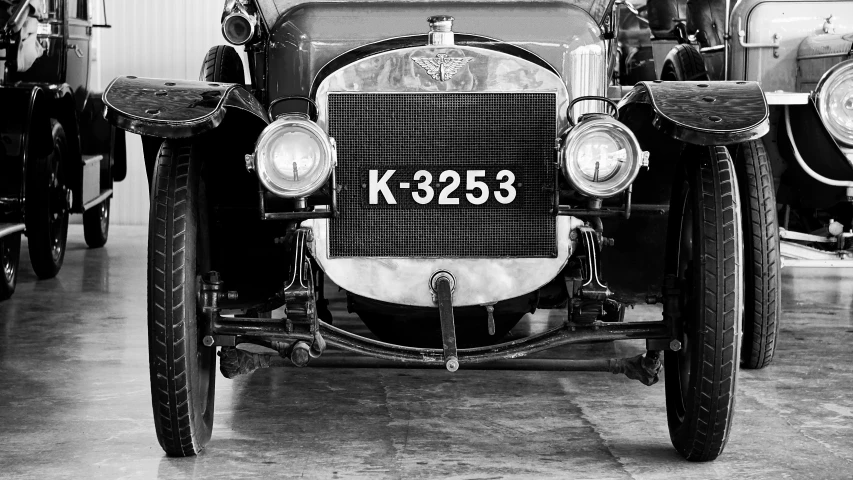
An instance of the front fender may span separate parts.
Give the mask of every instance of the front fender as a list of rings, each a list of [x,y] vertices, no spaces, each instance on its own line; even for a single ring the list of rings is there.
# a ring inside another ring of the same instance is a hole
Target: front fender
[[[740,143],[762,137],[769,131],[769,110],[762,91],[756,82],[699,82],[691,81],[667,82],[639,82],[619,103],[619,119],[631,128],[643,143],[643,137],[648,136],[648,125],[676,140],[697,145],[726,145]]]
[[[3,113],[0,117],[0,198],[22,199],[24,195],[24,183],[27,161],[30,156],[40,157],[49,153],[52,149],[49,107],[49,98],[43,89],[37,86],[18,86],[14,87],[0,87],[0,103]]]
[[[169,80],[123,76],[115,79],[104,92],[105,118],[116,126],[130,132],[146,136],[165,138],[183,138],[195,136],[218,127],[229,109],[233,108],[245,111],[266,124],[270,123],[269,116],[261,104],[247,91],[239,85],[180,80]]]
[[[52,144],[50,133],[49,97],[40,86],[17,86],[15,87],[0,87],[0,103],[3,107],[4,115],[0,115],[0,146],[7,157],[25,157],[33,148],[42,149],[35,154],[42,155],[50,153]]]

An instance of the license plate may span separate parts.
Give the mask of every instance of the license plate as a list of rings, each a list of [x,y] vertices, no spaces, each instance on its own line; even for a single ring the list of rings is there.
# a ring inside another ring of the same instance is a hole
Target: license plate
[[[362,205],[371,208],[504,208],[520,207],[523,199],[520,189],[524,186],[517,169],[513,169],[513,165],[503,165],[499,167],[475,167],[461,168],[457,165],[445,167],[433,166],[426,168],[418,168],[409,166],[394,168],[371,168],[362,172]]]

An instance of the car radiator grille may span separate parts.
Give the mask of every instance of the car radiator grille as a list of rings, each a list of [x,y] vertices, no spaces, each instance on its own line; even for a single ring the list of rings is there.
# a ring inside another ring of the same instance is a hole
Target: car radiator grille
[[[513,93],[335,93],[328,96],[328,126],[338,148],[337,184],[339,216],[330,221],[330,257],[469,257],[488,258],[511,257],[556,257],[556,222],[553,214],[555,177],[556,99],[553,93],[525,92]],[[486,168],[492,177],[486,179],[492,198],[485,205],[438,205],[440,172],[449,169],[457,170],[462,182],[451,196],[465,198],[466,170]],[[411,189],[397,196],[398,205],[377,206],[368,204],[366,190],[369,169],[396,170],[395,180],[411,181]],[[517,199],[508,206],[493,201],[493,191],[500,189],[494,172],[502,168],[510,169],[516,175]],[[432,173],[435,197],[429,205],[420,205],[411,200],[411,192],[418,189],[412,176],[420,168]]]

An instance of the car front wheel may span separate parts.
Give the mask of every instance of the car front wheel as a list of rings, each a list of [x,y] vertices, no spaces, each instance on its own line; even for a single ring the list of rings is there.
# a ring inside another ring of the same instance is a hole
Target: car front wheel
[[[167,454],[174,456],[190,456],[200,452],[211,437],[214,409],[215,347],[206,347],[202,342],[205,332],[200,310],[197,305],[199,276],[209,271],[205,243],[207,236],[207,217],[204,202],[204,184],[201,177],[199,153],[195,145],[165,141],[160,150],[154,175],[154,189],[151,201],[148,247],[148,334],[150,375],[153,411],[158,440]]]
[[[109,198],[98,205],[84,212],[83,216],[84,234],[84,238],[87,244],[91,248],[96,248],[103,247],[108,240],[109,228],[110,200]]]
[[[676,174],[672,194],[667,240],[665,268],[668,277],[675,280],[675,290],[669,295],[677,295],[678,310],[674,312],[671,301],[666,303],[665,315],[676,322],[680,350],[665,352],[665,389],[669,430],[673,445],[687,459],[693,461],[710,461],[720,455],[728,439],[733,413],[736,377],[739,361],[743,279],[742,229],[737,181],[731,158],[724,147],[698,147],[687,151]]]

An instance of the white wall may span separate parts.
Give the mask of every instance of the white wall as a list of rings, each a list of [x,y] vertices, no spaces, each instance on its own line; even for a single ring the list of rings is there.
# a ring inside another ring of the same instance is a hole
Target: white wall
[[[106,17],[112,29],[94,29],[93,54],[90,87],[93,91],[102,91],[117,75],[132,75],[147,77],[196,80],[205,54],[210,47],[225,43],[220,30],[220,19],[224,2],[220,0],[106,0]],[[123,182],[115,183],[111,224],[127,224],[146,225],[148,217],[148,188],[140,139],[137,135],[128,134],[128,176]],[[90,0],[94,23],[103,23],[102,0]]]

